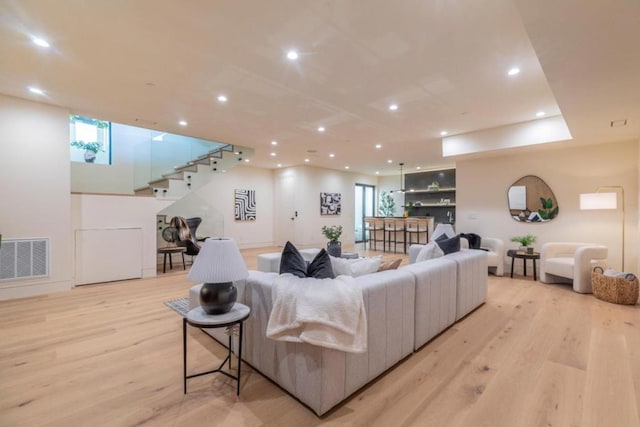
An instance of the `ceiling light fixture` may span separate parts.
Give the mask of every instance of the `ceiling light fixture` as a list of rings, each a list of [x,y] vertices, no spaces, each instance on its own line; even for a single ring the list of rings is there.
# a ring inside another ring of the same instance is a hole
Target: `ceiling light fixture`
[[[222,103],[223,103],[227,102],[227,98],[224,94],[220,94],[217,98],[218,101]]]
[[[330,153],[329,156],[330,158],[334,158],[335,156],[335,154],[334,153]]]
[[[381,144],[377,144],[376,143],[375,148],[378,149],[382,148],[382,145]]]
[[[297,51],[293,50],[289,50],[286,55],[288,59],[294,61],[298,59],[299,57]]]
[[[321,126],[320,125],[317,129],[317,131],[321,133],[325,132],[325,127]]]
[[[180,122],[179,120],[179,125],[183,126],[187,126],[188,123],[186,121],[182,120]]]
[[[543,111],[539,111],[536,113],[536,117],[541,117],[545,116],[546,113]]]
[[[305,158],[304,161],[305,162],[307,163],[311,161],[310,160],[309,158]]]
[[[510,76],[514,76],[520,73],[520,69],[516,67],[513,67],[515,68],[511,68],[508,72],[509,77]]]
[[[389,164],[393,162],[394,161],[390,159],[386,161],[388,162],[386,163],[390,163]]]
[[[277,167],[282,167],[282,165],[283,164],[279,163],[278,162]]]
[[[422,167],[418,166],[417,165],[416,170],[420,170],[421,168]]]
[[[271,145],[274,146],[278,145],[278,142],[274,140],[272,142],[271,140]]]
[[[404,193],[405,191],[404,187],[403,170],[404,163],[402,161],[400,164],[399,162],[400,168],[400,189],[398,190],[400,193]],[[391,190],[390,193],[393,193],[394,191],[395,190]]]
[[[441,131],[440,134],[441,136],[445,136],[449,134],[448,133],[447,131]]]
[[[380,175],[378,174],[381,172],[377,171],[375,173],[376,175]]]
[[[270,154],[273,158],[274,156],[275,158],[276,154],[275,152],[271,152]]]
[[[349,169],[350,167],[349,166],[345,166],[345,169]]]
[[[34,37],[33,39],[32,37],[32,42],[37,45],[41,47],[48,48],[50,47],[50,44],[45,40],[41,38]]]
[[[398,110],[398,105],[396,104],[392,104],[387,108],[391,111],[395,111]]]
[[[250,163],[250,159],[245,159],[244,161],[248,163],[249,161]]]
[[[35,94],[42,95],[44,95],[44,91],[36,87],[29,87],[29,91]]]

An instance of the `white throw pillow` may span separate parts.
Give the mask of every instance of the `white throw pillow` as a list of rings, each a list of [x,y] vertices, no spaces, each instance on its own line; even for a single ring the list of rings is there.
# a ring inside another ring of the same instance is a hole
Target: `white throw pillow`
[[[376,272],[382,263],[382,255],[368,258],[348,259],[338,258],[330,256],[333,270],[335,276],[344,275],[355,277]]]
[[[444,254],[443,250],[440,247],[436,242],[430,242],[421,249],[416,258],[416,263],[424,261],[431,259],[442,257]]]

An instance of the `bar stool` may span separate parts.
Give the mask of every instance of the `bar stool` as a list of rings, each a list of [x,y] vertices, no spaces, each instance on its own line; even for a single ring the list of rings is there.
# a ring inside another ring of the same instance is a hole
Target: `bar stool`
[[[377,250],[377,241],[382,241],[384,246],[384,220],[376,218],[365,218],[365,233],[364,248],[366,251],[366,245],[368,241],[370,250],[371,248],[371,241],[373,241],[373,246],[374,250]],[[379,232],[383,233],[381,240],[378,236]],[[367,240],[367,231],[369,237]]]
[[[385,244],[383,250],[386,251],[386,244],[389,243],[389,251],[391,251],[391,243],[395,244],[394,245],[394,252],[397,252],[397,244],[400,243],[404,246],[404,253],[406,253],[404,219],[384,219]],[[401,240],[398,238],[401,237]]]
[[[405,220],[406,245],[409,245],[409,246],[414,243],[418,244],[427,244],[429,235],[428,230],[428,220],[425,218],[409,218]],[[424,243],[421,242],[421,238],[424,234]],[[416,241],[414,242],[414,236],[416,237]],[[406,246],[405,247],[405,254],[406,252]]]

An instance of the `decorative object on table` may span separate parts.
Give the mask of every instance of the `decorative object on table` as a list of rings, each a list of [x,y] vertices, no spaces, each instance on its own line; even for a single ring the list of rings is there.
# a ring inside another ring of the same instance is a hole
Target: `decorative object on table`
[[[199,282],[203,282],[200,293],[200,305],[207,314],[220,314],[229,312],[236,301],[237,290],[232,282],[247,278],[249,274],[239,250],[234,240],[227,238],[209,238],[204,243],[188,275],[188,279]]]
[[[85,150],[84,155],[85,162],[90,163],[94,163],[96,156],[99,151],[104,151],[102,143],[96,142],[72,141],[71,146],[76,148]]]
[[[622,216],[621,225],[621,245],[622,249],[621,256],[621,269],[624,270],[625,246],[625,220],[624,197],[624,188],[621,186],[598,186],[595,193],[588,193],[580,194],[580,210],[615,210],[618,208],[617,199],[617,192],[620,191],[621,203],[620,202]]]
[[[634,305],[638,301],[639,291],[639,282],[637,277],[631,273],[618,272],[611,269],[603,270],[602,267],[595,267],[591,274],[593,295],[600,300],[618,304]]]
[[[323,226],[321,230],[323,234],[329,241],[327,244],[327,252],[332,256],[337,257],[341,257],[341,242],[337,240],[339,239],[342,233],[343,227],[341,226]]]
[[[520,243],[520,250],[525,251],[531,255],[534,251],[530,244],[536,243],[536,237],[530,233],[524,236],[516,236],[511,238],[511,241],[515,242]]]
[[[256,199],[255,190],[249,190],[235,189],[234,192],[235,220],[240,221],[255,221],[257,216],[256,213]]]
[[[341,193],[330,193],[320,192],[320,215],[341,215]]]
[[[532,175],[528,175],[520,178],[510,186],[507,193],[509,212],[514,221],[532,223],[543,223],[555,219],[559,212],[558,204],[554,194],[550,187],[539,177]]]
[[[412,214],[414,207],[415,207],[414,202],[408,202],[406,206],[405,207],[405,212],[404,217],[408,217]]]
[[[386,217],[393,217],[395,214],[395,201],[392,195],[388,192],[384,191],[380,194],[379,207],[379,215]]]

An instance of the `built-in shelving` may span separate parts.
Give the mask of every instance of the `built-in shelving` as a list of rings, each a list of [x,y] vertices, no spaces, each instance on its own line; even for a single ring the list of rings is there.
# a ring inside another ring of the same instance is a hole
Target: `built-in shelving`
[[[413,205],[409,213],[410,216],[431,216],[435,217],[435,222],[440,223],[455,222],[456,193],[455,180],[455,169],[412,173],[405,175],[405,188],[414,190],[404,192],[405,206],[408,207],[410,203]],[[436,183],[441,186],[437,189],[429,189],[428,187]],[[448,202],[442,202],[444,198]],[[414,204],[418,202],[418,207]]]

